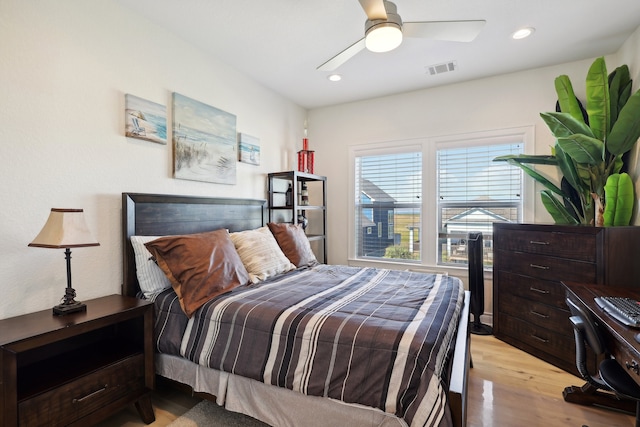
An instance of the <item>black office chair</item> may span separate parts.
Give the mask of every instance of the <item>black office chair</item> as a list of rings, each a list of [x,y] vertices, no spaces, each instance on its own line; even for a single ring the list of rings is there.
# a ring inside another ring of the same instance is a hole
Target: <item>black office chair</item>
[[[576,349],[576,366],[581,376],[595,389],[605,390],[613,393],[619,397],[634,400],[636,404],[636,427],[640,427],[640,387],[616,360],[611,357],[606,348],[597,323],[590,314],[583,308],[567,297],[566,301],[571,313],[570,320],[574,330]],[[603,355],[604,359],[599,365],[599,372],[595,375],[590,373],[588,369],[585,342],[599,357]]]

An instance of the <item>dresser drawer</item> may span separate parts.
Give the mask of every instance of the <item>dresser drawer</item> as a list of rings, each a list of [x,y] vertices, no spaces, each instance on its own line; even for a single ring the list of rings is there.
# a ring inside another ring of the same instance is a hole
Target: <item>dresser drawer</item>
[[[596,253],[597,239],[595,234],[587,234],[556,232],[548,232],[525,230],[506,230],[497,235],[497,239],[495,243],[495,247],[508,251],[523,252],[534,254],[540,254],[594,263],[596,262]]]
[[[575,347],[573,335],[568,335],[543,328],[503,313],[500,317],[500,329],[503,334],[512,337],[528,346],[533,347],[547,354],[552,355],[559,359],[570,360],[575,366]],[[568,321],[566,317],[565,321]]]
[[[18,409],[20,426],[63,426],[75,421],[120,398],[140,392],[145,388],[144,367],[143,355],[139,354],[125,359],[78,379],[19,403]]]
[[[552,306],[531,301],[507,293],[503,293],[499,296],[501,305],[503,308],[503,312],[509,315],[541,328],[547,329],[570,337],[574,334],[569,319],[569,311],[560,309]]]
[[[508,253],[501,249],[496,251],[496,259],[509,260],[505,262],[499,262],[499,266],[495,266],[500,270],[509,271],[539,279],[556,281],[569,280],[578,282],[597,283],[597,268],[596,264],[568,259],[560,259],[556,257],[520,252],[514,252]]]
[[[567,306],[565,300],[566,296],[561,284],[554,281],[535,279],[528,276],[502,271],[497,271],[495,274],[499,283],[500,288],[498,294],[499,299],[502,295],[509,294],[518,296],[527,300],[539,302],[551,306],[566,310]],[[502,308],[502,300],[498,302]]]

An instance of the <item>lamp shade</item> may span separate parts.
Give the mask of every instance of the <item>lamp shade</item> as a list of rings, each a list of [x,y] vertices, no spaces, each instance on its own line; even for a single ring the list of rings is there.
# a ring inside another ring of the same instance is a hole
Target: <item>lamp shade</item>
[[[41,231],[36,237],[28,246],[50,248],[69,248],[93,246],[99,246],[99,244],[90,232],[85,220],[83,209],[62,209],[52,208],[48,219]]]

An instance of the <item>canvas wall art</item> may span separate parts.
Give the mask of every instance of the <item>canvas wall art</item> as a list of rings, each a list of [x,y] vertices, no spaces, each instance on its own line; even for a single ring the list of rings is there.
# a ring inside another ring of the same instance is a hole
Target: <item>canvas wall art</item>
[[[173,93],[173,131],[174,153],[174,174],[175,178],[225,184],[236,184],[237,147],[236,132],[236,116],[232,114],[177,93]]]
[[[258,138],[242,133],[238,133],[239,155],[239,161],[242,162],[251,164],[256,165],[260,165],[260,141]]]
[[[146,100],[130,94],[125,94],[125,136],[149,141],[161,144],[167,144],[167,120],[166,107],[162,105]]]

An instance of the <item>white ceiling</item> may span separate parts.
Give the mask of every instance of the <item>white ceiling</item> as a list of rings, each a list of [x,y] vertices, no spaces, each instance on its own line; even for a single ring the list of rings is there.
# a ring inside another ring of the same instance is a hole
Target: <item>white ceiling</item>
[[[329,73],[316,70],[318,66],[363,37],[366,16],[358,0],[116,0],[138,16],[145,17],[303,107],[313,108],[398,93],[594,57],[614,53],[640,24],[640,0],[395,0],[399,15],[406,21],[486,20],[486,25],[474,42],[466,43],[405,39],[400,47],[389,53],[374,53],[364,50],[338,69],[343,81],[335,83],[326,79]],[[432,76],[427,73],[427,66],[456,60],[457,71]],[[537,29],[531,37],[517,42],[509,36],[519,28],[528,26]]]

